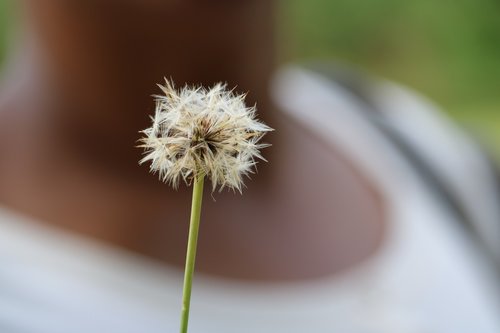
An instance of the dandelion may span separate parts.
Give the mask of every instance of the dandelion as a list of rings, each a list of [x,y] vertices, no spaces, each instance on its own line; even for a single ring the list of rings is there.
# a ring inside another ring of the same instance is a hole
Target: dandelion
[[[152,126],[141,132],[145,135],[141,140],[141,147],[145,149],[145,156],[139,163],[150,162],[150,172],[158,173],[161,180],[177,188],[181,180],[188,185],[193,184],[193,192],[184,281],[180,333],[186,333],[189,317],[190,301],[201,209],[204,179],[208,178],[212,184],[212,190],[228,188],[242,192],[244,177],[252,173],[258,160],[265,160],[260,153],[260,149],[269,146],[259,142],[266,132],[273,131],[270,127],[256,120],[256,107],[246,107],[244,100],[246,95],[239,95],[227,90],[225,85],[219,83],[210,89],[186,86],[182,89],[176,90],[172,82],[166,80],[165,85],[159,85],[164,95],[156,95],[156,110],[152,120]]]
[[[157,106],[152,126],[142,132],[146,135],[141,141],[147,153],[140,163],[151,161],[150,170],[159,173],[160,179],[176,187],[181,179],[189,185],[195,179],[205,176],[211,180],[213,191],[218,186],[222,189],[226,187],[241,191],[244,177],[252,173],[257,159],[264,160],[259,150],[268,145],[258,143],[262,136],[272,129],[255,119],[256,111],[255,107],[247,107],[244,102],[245,95],[237,95],[230,91],[225,91],[225,85],[219,84],[208,90],[201,87],[192,88],[187,86],[179,91],[174,89],[173,83],[166,81],[166,85],[160,87],[165,95],[156,96]]]

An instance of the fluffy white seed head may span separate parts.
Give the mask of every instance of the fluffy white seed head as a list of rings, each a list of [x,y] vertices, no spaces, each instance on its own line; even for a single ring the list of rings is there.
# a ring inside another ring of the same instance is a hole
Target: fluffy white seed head
[[[211,180],[214,191],[218,185],[221,190],[226,187],[242,191],[243,177],[252,173],[258,159],[264,160],[259,150],[269,145],[258,143],[265,133],[273,129],[255,119],[256,113],[255,107],[247,107],[244,102],[245,95],[238,95],[225,89],[226,85],[218,84],[210,89],[186,86],[178,91],[167,79],[165,85],[159,85],[164,94],[156,96],[156,108],[151,127],[141,132],[145,135],[141,140],[141,147],[145,149],[145,156],[139,163],[150,162],[150,171],[159,174],[161,180],[177,187],[181,179],[189,185],[194,177],[207,177]]]

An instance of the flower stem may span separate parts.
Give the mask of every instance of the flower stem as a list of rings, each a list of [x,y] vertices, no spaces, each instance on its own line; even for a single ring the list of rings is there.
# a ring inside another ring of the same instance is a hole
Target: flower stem
[[[188,240],[185,269],[182,307],[180,333],[187,333],[189,315],[192,284],[194,270],[198,236],[202,202],[204,180],[204,176],[199,176],[194,179],[191,212],[189,234]]]

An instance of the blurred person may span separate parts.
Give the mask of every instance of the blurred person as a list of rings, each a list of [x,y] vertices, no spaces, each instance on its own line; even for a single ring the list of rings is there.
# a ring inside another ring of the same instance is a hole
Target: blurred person
[[[179,86],[185,83],[211,85],[221,80],[243,92],[248,91],[249,102],[258,102],[260,117],[277,130],[266,139],[274,145],[265,152],[269,164],[259,166],[259,176],[249,184],[242,197],[231,193],[212,194],[217,203],[205,200],[190,321],[190,332],[460,332],[496,333],[500,331],[496,267],[499,256],[499,198],[492,168],[475,144],[443,117],[429,102],[404,88],[345,69],[335,70],[329,65],[277,67],[275,60],[274,2],[262,0],[228,1],[117,1],[24,0],[20,4],[23,20],[22,38],[5,71],[0,102],[0,332],[173,332],[177,330],[187,232],[190,194],[183,186],[176,192],[147,173],[147,168],[136,166],[142,152],[135,147],[139,131],[148,125],[153,106],[154,83],[170,76]]]

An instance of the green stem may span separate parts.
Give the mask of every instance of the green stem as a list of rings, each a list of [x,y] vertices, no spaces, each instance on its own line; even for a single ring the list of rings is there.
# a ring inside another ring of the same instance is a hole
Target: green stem
[[[200,220],[202,201],[204,181],[204,176],[199,176],[194,179],[191,212],[190,225],[187,249],[183,293],[182,311],[180,333],[187,333],[189,315],[192,284],[194,269]]]

